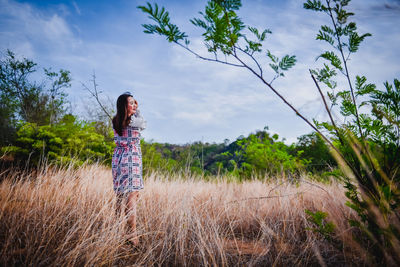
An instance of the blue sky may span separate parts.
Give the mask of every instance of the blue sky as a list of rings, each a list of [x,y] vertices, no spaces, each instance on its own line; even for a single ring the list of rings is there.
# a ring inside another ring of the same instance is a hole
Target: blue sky
[[[271,132],[286,138],[288,143],[295,142],[298,136],[308,133],[312,130],[250,73],[242,69],[200,60],[177,46],[172,45],[159,36],[144,34],[141,24],[150,22],[136,6],[145,4],[145,1],[122,0],[108,1],[24,1],[0,0],[0,51],[11,50],[38,63],[39,67],[50,67],[54,70],[62,68],[70,71],[73,79],[72,87],[67,89],[74,113],[87,117],[87,107],[96,108],[81,83],[90,84],[91,76],[95,70],[100,91],[114,103],[120,93],[129,90],[133,92],[148,123],[148,128],[143,133],[145,140],[174,143],[187,143],[196,141],[221,142],[226,138],[232,141],[241,135],[247,135],[268,126]],[[297,64],[284,78],[274,81],[273,86],[309,118],[325,119],[325,115],[316,90],[308,73],[308,69],[320,66],[321,62],[314,62],[318,53],[329,48],[324,43],[314,40],[320,24],[329,24],[327,17],[302,9],[302,0],[245,0],[238,14],[247,25],[263,28],[269,28],[272,32],[265,46],[279,57],[289,54],[297,55]],[[351,75],[365,75],[369,81],[375,83],[381,88],[384,81],[400,77],[400,0],[352,0],[349,7],[357,15],[353,17],[361,33],[370,32],[373,36],[365,41],[350,62]],[[190,35],[192,48],[207,56],[202,44],[201,33],[188,21],[204,9],[206,1],[161,0],[156,2],[170,11],[173,22]]]

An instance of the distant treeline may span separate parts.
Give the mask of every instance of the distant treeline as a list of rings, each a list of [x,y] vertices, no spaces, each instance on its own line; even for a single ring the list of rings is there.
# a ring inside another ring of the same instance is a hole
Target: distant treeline
[[[65,90],[71,86],[70,72],[63,70],[55,72],[50,69],[44,69],[43,80],[32,82],[31,75],[38,71],[36,63],[26,58],[19,59],[12,51],[7,50],[1,58],[0,75],[0,114],[2,165],[7,166],[11,164],[34,167],[43,161],[59,164],[71,164],[79,166],[85,162],[101,161],[105,164],[110,164],[114,147],[112,127],[107,116],[94,116],[92,120],[83,120],[72,114]],[[142,141],[144,172],[158,171],[177,172],[208,175],[229,174],[242,178],[287,173],[295,173],[301,170],[316,172],[329,170],[335,163],[322,139],[314,133],[302,136],[296,144],[286,145],[276,134],[272,135],[265,129],[251,134],[247,137],[241,136],[233,142],[226,141],[221,144],[196,142],[184,145],[166,144]]]
[[[181,171],[207,175],[230,174],[241,178],[260,177],[285,173],[294,174],[305,171],[316,173],[332,170],[336,164],[330,153],[328,148],[324,142],[317,134],[313,133],[301,136],[296,144],[287,145],[281,140],[277,134],[271,135],[266,129],[249,134],[247,137],[241,136],[231,143],[227,142],[218,144],[196,142],[184,145],[179,145],[155,143],[142,143],[142,147],[144,156],[144,164],[145,168],[169,171]]]

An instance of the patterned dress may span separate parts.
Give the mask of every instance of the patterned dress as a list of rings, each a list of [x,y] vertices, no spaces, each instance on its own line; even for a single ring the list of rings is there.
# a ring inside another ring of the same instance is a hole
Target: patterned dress
[[[116,146],[112,159],[112,165],[113,183],[114,191],[118,194],[123,194],[144,189],[142,173],[142,157],[140,143],[140,129],[136,127],[128,126],[123,129],[123,133],[121,137],[114,129],[114,139]]]

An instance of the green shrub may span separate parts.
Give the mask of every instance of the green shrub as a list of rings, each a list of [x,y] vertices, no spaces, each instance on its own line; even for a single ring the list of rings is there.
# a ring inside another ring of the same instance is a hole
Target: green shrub
[[[1,148],[3,153],[7,152],[12,154],[16,160],[23,163],[28,162],[32,166],[38,165],[41,159],[45,158],[51,162],[64,164],[71,163],[80,165],[84,162],[104,161],[106,163],[110,164],[114,146],[113,142],[106,142],[104,136],[97,133],[92,123],[87,123],[83,121],[78,121],[73,115],[65,115],[58,124],[39,126],[35,123],[21,122],[18,128],[16,140],[14,145]]]

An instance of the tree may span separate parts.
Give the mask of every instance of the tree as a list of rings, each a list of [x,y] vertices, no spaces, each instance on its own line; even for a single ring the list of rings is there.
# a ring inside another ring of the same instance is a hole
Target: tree
[[[93,85],[93,89],[89,88],[86,84],[82,83],[83,88],[88,91],[92,98],[92,100],[87,102],[85,106],[86,112],[86,116],[84,116],[87,121],[94,123],[94,126],[97,132],[105,136],[106,140],[113,140],[112,118],[111,114],[115,113],[114,107],[113,109],[114,104],[108,96],[106,102],[100,97],[103,92],[98,90],[98,85],[96,81],[96,77],[95,73],[93,73],[91,81]],[[100,108],[96,107],[95,101]]]
[[[356,211],[359,217],[357,220],[350,220],[351,224],[361,230],[362,236],[357,238],[361,246],[368,250],[371,262],[376,264],[384,262],[388,265],[393,265],[400,260],[400,223],[398,214],[400,206],[400,196],[399,187],[400,177],[399,168],[400,164],[399,127],[399,114],[400,85],[397,79],[394,80],[394,88],[386,82],[384,91],[378,90],[374,84],[367,83],[366,77],[357,75],[352,82],[348,62],[351,55],[356,52],[365,38],[372,35],[368,33],[364,34],[358,34],[356,24],[348,19],[355,14],[346,10],[349,0],[337,0],[313,1],[308,0],[303,7],[307,9],[324,13],[329,17],[332,27],[322,25],[316,39],[326,42],[334,51],[324,51],[319,57],[327,61],[322,69],[309,70],[324,103],[330,122],[315,122],[319,128],[327,130],[342,153],[337,159],[343,172],[344,183],[347,190],[346,195],[349,200],[347,204]],[[347,87],[338,90],[335,78],[341,73],[347,81]],[[333,119],[331,109],[338,108],[345,121],[339,122]],[[327,89],[328,102],[318,82],[325,84]],[[370,107],[369,112],[359,113],[362,106]],[[365,101],[359,101],[361,96]]]
[[[297,157],[297,155],[294,156],[289,153],[290,148],[282,141],[278,141],[279,137],[276,133],[271,138],[266,131],[261,131],[251,135],[247,138],[242,139],[237,142],[241,149],[239,152],[242,157],[242,162],[240,162],[240,173],[248,177],[255,175],[265,178],[268,175],[281,175],[285,173],[294,173],[303,167],[305,162]]]
[[[25,122],[36,123],[39,125],[51,124],[57,122],[66,112],[65,104],[67,103],[66,97],[67,95],[64,91],[65,88],[70,87],[71,80],[69,71],[61,70],[58,72],[54,72],[49,69],[44,70],[46,79],[39,82],[29,80],[30,76],[37,71],[37,64],[28,59],[24,58],[22,60],[18,59],[12,51],[7,50],[6,54],[0,61],[0,97],[1,103],[0,107],[1,121],[1,130],[2,134],[0,144],[4,145],[12,143],[13,137],[15,134],[17,121],[21,120]]]
[[[312,172],[319,171],[328,171],[331,167],[338,166],[334,158],[331,154],[328,147],[324,141],[319,135],[314,132],[303,135],[298,137],[298,141],[294,149],[293,154],[298,155],[296,154],[301,154],[300,158],[310,161],[310,163],[306,165],[307,170]]]
[[[51,86],[48,90],[46,94],[48,98],[46,105],[49,113],[49,121],[51,125],[59,121],[64,115],[67,111],[65,107],[67,94],[63,90],[63,89],[71,86],[70,82],[71,82],[70,72],[62,69],[58,73],[54,72],[49,69],[44,69],[47,79],[51,82]]]

